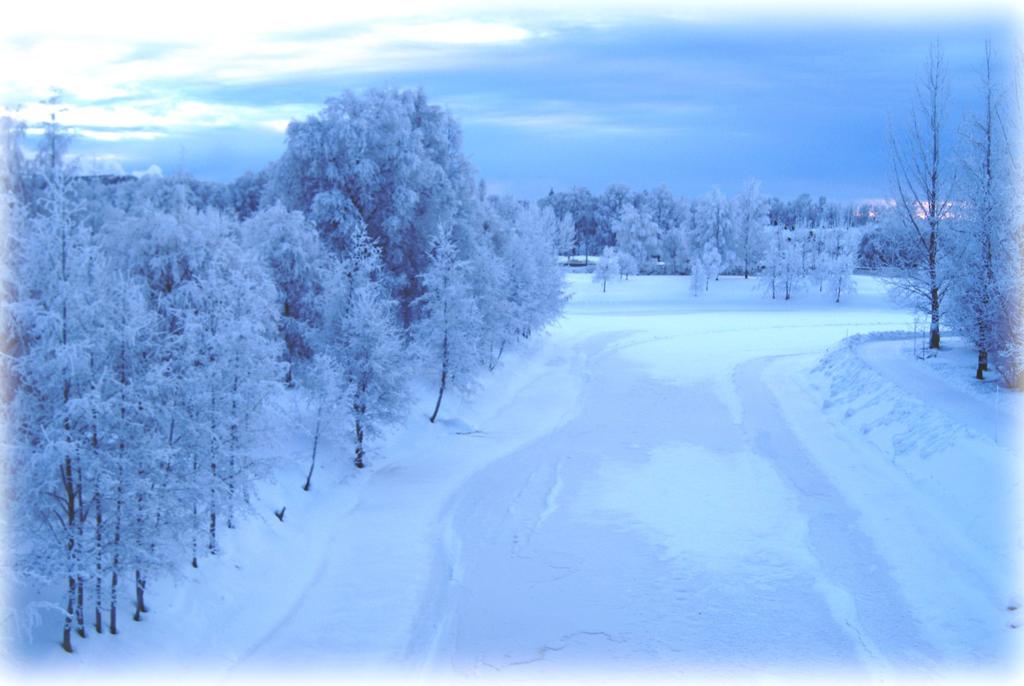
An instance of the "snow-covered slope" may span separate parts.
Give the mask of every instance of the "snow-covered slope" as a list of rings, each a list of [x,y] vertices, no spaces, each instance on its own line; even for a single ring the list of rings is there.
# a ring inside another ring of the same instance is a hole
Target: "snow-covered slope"
[[[973,359],[954,339],[947,339],[947,349],[934,359],[914,360],[912,343],[904,334],[852,337],[829,353],[809,376],[798,363],[776,364],[769,378],[810,382],[806,393],[790,393],[784,406],[787,422],[796,428],[803,444],[817,455],[817,463],[860,513],[862,530],[876,542],[928,639],[945,661],[966,669],[995,664],[1021,640],[1016,631],[1021,589],[1017,565],[1022,547],[1019,474],[1021,399],[1017,393],[997,392],[995,384],[980,384],[972,380]],[[813,428],[800,418],[819,416],[829,431]],[[812,398],[821,401],[820,409],[811,405]]]
[[[1014,575],[1020,544],[1012,422],[1020,402],[947,379],[960,371],[933,367],[956,362],[956,350],[930,361],[915,361],[903,335],[848,339],[856,334],[912,329],[912,317],[890,304],[879,283],[859,276],[858,294],[838,306],[810,294],[788,303],[764,299],[751,281],[722,277],[705,296],[692,297],[685,277],[634,277],[602,289],[585,275],[570,275],[573,298],[562,321],[512,355],[469,397],[452,397],[436,426],[427,422],[433,390],[424,386],[415,413],[369,456],[370,469],[355,474],[345,445],[326,444],[310,493],[301,491],[310,447],[302,404],[288,397],[268,419],[266,450],[279,457],[275,478],[259,493],[254,516],[226,535],[224,555],[152,585],[152,610],[141,624],[126,622],[121,636],[89,636],[70,657],[59,651],[54,615],[13,645],[14,668],[22,679],[186,671],[243,683],[259,677],[276,682],[307,676],[383,677],[619,678],[730,675],[940,676],[966,670],[1004,674],[1016,650]],[[286,505],[283,523],[272,514]]]

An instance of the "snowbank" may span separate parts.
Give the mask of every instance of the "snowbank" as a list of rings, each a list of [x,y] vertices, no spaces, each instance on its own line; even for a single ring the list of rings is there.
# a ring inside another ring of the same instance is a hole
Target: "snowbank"
[[[832,483],[860,514],[861,526],[878,549],[931,644],[937,647],[943,664],[965,670],[996,670],[1019,664],[1021,640],[1017,607],[1020,603],[1019,563],[1023,549],[1019,464],[1020,444],[1016,430],[1021,398],[1007,392],[1000,401],[985,388],[967,389],[955,375],[936,373],[936,363],[914,359],[912,339],[903,331],[852,336],[833,348],[812,370],[803,359],[779,359],[767,368],[765,379],[777,390],[783,416]]]

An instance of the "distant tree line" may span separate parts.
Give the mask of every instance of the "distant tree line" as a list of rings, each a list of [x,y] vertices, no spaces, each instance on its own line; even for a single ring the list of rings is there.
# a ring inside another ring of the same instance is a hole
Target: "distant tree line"
[[[549,194],[537,202],[540,207],[551,207],[560,221],[568,222],[563,250],[570,257],[582,252],[585,265],[591,254],[600,256],[597,279],[606,283],[609,274],[625,278],[633,274],[669,273],[693,275],[691,285],[696,296],[722,274],[761,278],[770,297],[790,299],[798,289],[810,284],[820,291],[828,290],[837,302],[853,284],[849,277],[856,266],[875,267],[886,263],[886,257],[874,249],[874,233],[880,230],[879,218],[889,209],[869,203],[853,205],[830,202],[823,196],[816,201],[806,194],[788,202],[762,195],[759,181],[750,181],[741,192],[730,198],[717,189],[691,200],[676,197],[666,188],[633,192],[623,185],[613,185],[599,196],[580,188]]]
[[[976,378],[980,380],[995,365],[1009,386],[1024,385],[1024,311],[1020,306],[1024,285],[1024,170],[1014,146],[1021,136],[1022,98],[1020,81],[1002,82],[996,76],[994,52],[986,45],[977,90],[981,107],[963,115],[955,130],[950,122],[948,80],[941,49],[936,44],[930,52],[907,127],[891,136],[893,200],[853,205],[830,202],[804,194],[791,201],[763,197],[755,180],[730,199],[717,189],[692,200],[676,197],[666,188],[636,192],[617,184],[596,195],[584,188],[549,193],[537,205],[552,208],[557,218],[568,223],[563,255],[584,255],[582,263],[599,254],[593,278],[605,289],[609,280],[650,273],[691,274],[691,292],[698,296],[723,274],[757,276],[770,297],[788,300],[808,286],[839,300],[856,285],[850,275],[858,268],[874,270],[889,281],[893,292],[928,319],[928,348],[939,350],[943,324],[977,350]]]

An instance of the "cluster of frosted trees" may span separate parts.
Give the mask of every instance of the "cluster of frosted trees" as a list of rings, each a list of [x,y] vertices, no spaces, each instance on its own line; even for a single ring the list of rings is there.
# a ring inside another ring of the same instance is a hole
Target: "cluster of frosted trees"
[[[722,273],[761,278],[768,296],[788,300],[805,287],[828,293],[837,303],[852,287],[851,275],[857,262],[867,211],[825,202],[823,198],[815,205],[806,195],[788,203],[762,197],[758,182],[750,182],[743,191],[730,199],[716,189],[692,202],[677,200],[665,189],[630,197],[627,193],[610,225],[610,245],[604,246],[593,276],[605,289],[609,280],[645,272],[691,273],[691,290],[695,296],[705,291]],[[571,217],[573,194],[551,195],[545,200],[547,205],[567,208],[564,217]]]
[[[218,524],[233,526],[236,509],[246,501],[259,469],[247,459],[251,418],[279,374],[280,343],[274,332],[276,290],[260,256],[244,248],[240,225],[221,214],[183,206],[169,214],[142,207],[137,214],[120,214],[89,206],[83,191],[58,164],[47,169],[33,207],[20,208],[13,224],[13,347],[12,376],[13,484],[19,530],[18,563],[39,583],[66,579],[64,647],[70,651],[72,626],[84,637],[86,624],[116,633],[122,586],[134,587],[136,620],[145,610],[145,580],[170,561],[173,549],[196,564],[200,550],[216,553]]]
[[[986,48],[979,86],[981,107],[965,116],[957,139],[952,137],[947,116],[948,84],[941,50],[936,45],[930,52],[906,135],[892,141],[896,204],[887,236],[898,289],[929,321],[929,348],[940,349],[942,324],[952,329],[977,350],[976,378],[983,379],[991,364],[998,366],[1006,383],[1019,387],[1024,380],[1024,328],[1018,299],[1024,290],[1024,208],[1020,192],[1024,178],[1021,161],[1015,157],[1014,143],[1020,131],[1021,96],[1019,83],[1009,91],[996,78],[993,52]]]
[[[777,224],[768,226],[760,276],[766,292],[773,298],[791,299],[800,290],[811,288],[821,293],[825,293],[837,303],[841,301],[843,295],[854,291],[854,282],[851,277],[856,266],[861,235],[859,228],[850,223],[816,226],[802,222],[792,226]]]
[[[3,207],[10,219],[11,273],[5,275],[8,414],[11,429],[10,492],[18,576],[38,588],[62,587],[63,647],[70,652],[74,633],[118,631],[119,612],[131,597],[135,620],[144,612],[147,580],[217,552],[221,527],[233,528],[268,466],[253,458],[266,399],[293,386],[316,405],[317,427],[334,427],[349,435],[355,467],[364,467],[374,435],[409,412],[408,378],[428,378],[438,385],[431,421],[438,417],[446,389],[468,387],[482,370],[494,367],[504,350],[556,318],[564,301],[558,260],[559,226],[552,212],[504,198],[486,197],[461,154],[458,127],[445,112],[426,103],[421,93],[385,91],[331,100],[321,113],[289,128],[287,152],[269,169],[203,195],[185,178],[142,181],[80,177],[61,160],[68,140],[52,122],[34,160],[21,159],[17,127],[3,121],[7,164],[0,174]]]

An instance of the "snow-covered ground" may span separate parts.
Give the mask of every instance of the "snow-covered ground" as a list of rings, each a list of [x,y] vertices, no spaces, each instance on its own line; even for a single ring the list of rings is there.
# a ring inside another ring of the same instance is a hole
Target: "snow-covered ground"
[[[287,399],[268,418],[264,446],[279,465],[256,503],[257,515],[225,535],[224,554],[152,585],[150,611],[139,625],[124,616],[122,635],[81,639],[71,657],[59,651],[57,617],[49,612],[31,637],[15,638],[8,658],[18,678],[197,675],[240,683],[310,676],[530,679],[764,675],[853,677],[1006,675],[1018,667],[1021,588],[1015,576],[1021,549],[1019,396],[973,380],[970,353],[951,345],[938,358],[915,360],[908,334],[913,318],[890,303],[878,281],[858,276],[858,293],[839,306],[809,293],[790,303],[764,299],[753,282],[724,277],[699,298],[690,296],[687,277],[636,277],[601,288],[582,273],[569,276],[572,299],[561,322],[505,359],[471,397],[447,397],[438,425],[428,424],[434,389],[423,386],[417,411],[370,454],[370,469],[354,472],[347,446],[324,445],[311,492],[301,491],[311,444]],[[286,505],[283,523],[272,514]]]

